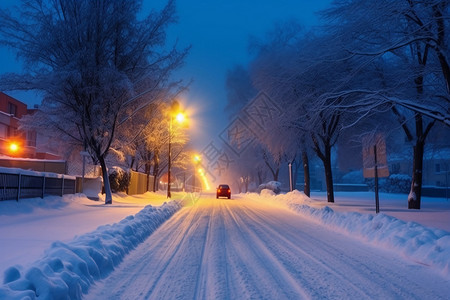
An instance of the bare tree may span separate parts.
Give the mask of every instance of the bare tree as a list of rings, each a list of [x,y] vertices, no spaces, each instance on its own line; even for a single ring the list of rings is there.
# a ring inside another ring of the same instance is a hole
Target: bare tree
[[[173,122],[172,129],[170,133],[170,106],[165,102],[155,101],[143,116],[147,121],[143,122],[139,121],[140,126],[126,126],[123,138],[124,141],[132,141],[125,150],[129,150],[130,163],[133,162],[138,170],[143,165],[145,174],[154,176],[154,191],[157,190],[159,179],[161,175],[168,168],[168,152],[169,134],[171,135],[172,159],[172,166],[176,168],[186,168],[185,163],[190,160],[185,158],[187,154],[185,150],[188,142],[188,137],[184,125]],[[122,146],[122,142],[118,145]]]
[[[85,147],[93,159],[101,164],[106,194],[105,203],[112,203],[112,198],[105,159],[115,138],[118,124],[148,104],[142,100],[146,93],[165,83],[170,72],[180,64],[187,53],[187,48],[179,52],[176,47],[164,52],[166,27],[175,21],[175,2],[170,0],[161,11],[153,11],[141,20],[137,17],[142,1],[70,0],[44,1],[40,0],[23,1],[17,12],[0,11],[0,22],[1,42],[17,50],[19,57],[23,59],[27,68],[26,73],[22,75],[6,75],[1,78],[0,90],[21,89],[42,91],[44,96],[40,114],[47,116],[46,120],[42,117],[35,120],[45,120],[43,127],[51,126]]]
[[[337,3],[326,14],[331,21],[330,30],[337,39],[343,40],[342,45],[353,59],[366,58],[366,61],[383,61],[397,66],[396,70],[385,66],[383,76],[388,77],[390,72],[397,75],[392,78],[395,84],[375,85],[359,90],[352,85],[353,90],[341,89],[345,94],[356,93],[368,103],[380,103],[384,102],[392,104],[392,111],[402,126],[408,140],[413,146],[413,172],[411,190],[408,199],[408,208],[420,209],[422,180],[423,157],[426,139],[435,123],[439,121],[449,124],[450,81],[448,28],[449,28],[450,5],[448,1],[427,0],[423,1],[379,1],[371,2],[354,0]]]

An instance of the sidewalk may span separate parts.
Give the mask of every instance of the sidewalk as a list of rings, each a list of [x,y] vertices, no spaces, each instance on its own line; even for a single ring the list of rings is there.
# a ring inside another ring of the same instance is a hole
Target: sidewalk
[[[412,210],[407,208],[407,194],[399,194],[379,193],[380,213],[392,216],[402,220],[416,222],[425,226],[444,230],[450,232],[450,199],[426,197],[422,197],[420,210]],[[374,192],[335,192],[335,203],[327,203],[326,192],[311,192],[311,199],[317,200],[317,207],[328,206],[336,211],[345,212],[354,211],[362,213],[375,213],[375,196]]]

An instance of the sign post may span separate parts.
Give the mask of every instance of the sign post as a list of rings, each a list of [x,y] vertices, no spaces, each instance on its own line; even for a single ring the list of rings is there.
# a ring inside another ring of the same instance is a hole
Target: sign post
[[[288,165],[289,169],[289,176],[290,192],[294,191],[293,190],[293,184],[292,169],[292,164],[290,161]]]
[[[374,178],[375,184],[375,199],[376,213],[379,213],[380,210],[379,205],[379,183],[378,181],[379,177],[389,177],[389,172],[387,164],[386,147],[384,137],[380,134],[373,136],[366,136],[362,139],[363,149],[363,174],[365,178]]]
[[[376,212],[378,215],[379,211],[379,202],[378,183],[378,175],[377,156],[377,147],[378,146],[374,145],[374,167],[375,185],[375,192],[376,208]]]

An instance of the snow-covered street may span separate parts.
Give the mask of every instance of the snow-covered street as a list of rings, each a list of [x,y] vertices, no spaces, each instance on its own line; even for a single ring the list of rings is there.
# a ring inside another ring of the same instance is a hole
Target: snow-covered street
[[[450,0],[407,0],[224,1],[74,0],[0,0],[0,300],[245,300],[450,299]]]
[[[113,204],[109,205],[87,199],[83,194],[28,199],[0,202],[0,264],[2,280],[0,287],[0,299],[162,299],[374,299],[447,299],[450,292],[450,233],[448,229],[449,201],[441,198],[425,198],[423,211],[403,211],[405,195],[382,194],[382,206],[386,213],[373,214],[373,193],[338,193],[338,203],[328,203],[320,199],[323,195],[317,194],[311,199],[298,191],[277,195],[265,189],[261,194],[252,193],[232,195],[232,199],[215,199],[215,195],[204,193],[198,198],[199,194],[173,193],[173,199],[168,202],[164,192],[130,196],[115,193]]]
[[[201,198],[196,204],[185,207],[179,211],[125,258],[121,264],[106,279],[96,282],[90,289],[86,299],[319,299],[447,299],[450,292],[449,280],[435,269],[385,248],[376,247],[351,236],[333,231],[330,226],[326,226],[269,201],[256,201],[245,195],[233,196],[233,200],[215,199],[212,194]]]

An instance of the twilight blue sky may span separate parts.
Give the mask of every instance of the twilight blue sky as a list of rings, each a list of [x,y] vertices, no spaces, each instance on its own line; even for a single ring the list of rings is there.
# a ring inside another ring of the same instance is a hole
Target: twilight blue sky
[[[193,80],[191,87],[182,100],[185,104],[188,111],[192,113],[191,117],[193,121],[190,127],[194,144],[200,150],[220,133],[227,125],[228,120],[224,112],[226,102],[225,79],[226,71],[237,64],[246,64],[250,57],[248,50],[248,36],[263,37],[266,32],[272,29],[275,23],[288,19],[296,19],[307,28],[314,25],[318,25],[319,21],[315,14],[316,11],[326,8],[330,5],[331,0],[261,0],[257,1],[243,0],[220,0],[216,1],[194,0],[177,0],[178,23],[169,28],[169,41],[177,40],[181,47],[192,45],[192,49],[183,68],[174,75],[178,78],[183,78],[187,81]],[[12,51],[0,46],[0,73],[11,72],[20,72],[20,63],[15,60],[15,55]],[[6,92],[31,106],[35,104],[40,104],[40,99],[31,94]],[[161,8],[167,2],[163,0],[143,0],[143,10],[146,14],[152,7]],[[10,7],[21,2],[17,0],[0,0],[0,8]]]

